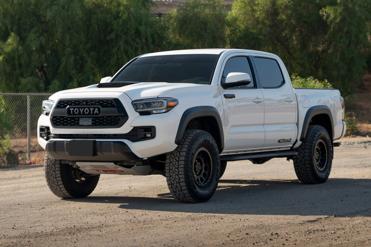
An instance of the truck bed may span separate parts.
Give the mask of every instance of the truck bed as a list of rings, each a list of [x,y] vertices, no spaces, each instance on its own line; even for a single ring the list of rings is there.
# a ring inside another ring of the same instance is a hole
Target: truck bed
[[[294,89],[297,98],[298,106],[298,126],[301,131],[304,120],[306,114],[309,108],[315,106],[327,106],[330,110],[332,114],[333,118],[334,132],[334,139],[340,138],[342,136],[343,128],[343,112],[339,109],[342,109],[342,98],[339,90],[333,89]]]

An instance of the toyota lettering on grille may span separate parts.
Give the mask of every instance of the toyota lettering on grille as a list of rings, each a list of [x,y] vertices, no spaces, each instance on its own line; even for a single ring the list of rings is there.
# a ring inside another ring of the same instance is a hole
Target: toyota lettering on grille
[[[67,107],[67,113],[68,115],[81,116],[95,116],[100,115],[101,111],[100,107]]]

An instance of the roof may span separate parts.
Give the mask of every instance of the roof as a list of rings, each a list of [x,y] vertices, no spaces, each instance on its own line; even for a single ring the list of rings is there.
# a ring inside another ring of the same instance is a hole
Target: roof
[[[198,54],[202,54],[219,55],[224,52],[228,51],[233,52],[247,52],[252,55],[263,55],[276,56],[276,55],[271,53],[260,51],[244,49],[232,49],[220,48],[216,48],[214,49],[198,49],[178,50],[166,51],[151,53],[146,54],[139,56],[142,57],[160,56],[173,55],[181,55]]]
[[[152,53],[145,54],[140,57],[144,57],[157,56],[166,55],[178,55],[197,54],[210,54],[219,55],[219,54],[228,49],[189,49],[187,50],[180,50],[164,51]]]

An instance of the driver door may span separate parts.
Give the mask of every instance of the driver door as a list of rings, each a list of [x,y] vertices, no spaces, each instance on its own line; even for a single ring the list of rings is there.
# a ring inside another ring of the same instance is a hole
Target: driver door
[[[222,79],[223,81],[230,72],[237,72],[248,73],[252,79],[252,82],[248,85],[241,86],[223,89],[223,93],[224,113],[226,126],[225,133],[227,137],[225,141],[225,147],[224,152],[229,153],[251,150],[264,147],[264,100],[262,90],[257,88],[256,81],[252,72],[251,63],[247,56],[236,56],[228,59],[224,67]]]

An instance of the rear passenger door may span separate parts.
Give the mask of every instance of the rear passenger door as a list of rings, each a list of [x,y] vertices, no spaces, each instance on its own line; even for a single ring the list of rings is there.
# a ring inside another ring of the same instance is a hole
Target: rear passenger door
[[[252,81],[249,85],[241,86],[225,89],[223,89],[223,103],[225,112],[226,134],[225,146],[224,151],[227,152],[233,152],[249,150],[264,146],[264,110],[263,97],[261,89],[257,88],[256,82],[253,75],[250,62],[248,56],[232,56],[227,59],[225,63],[221,80],[223,81],[230,72],[237,72],[248,73],[252,79]]]
[[[267,148],[284,148],[291,147],[296,139],[297,133],[297,106],[294,92],[290,83],[285,81],[284,76],[278,61],[276,59],[268,57],[253,57],[253,61],[257,79],[259,80],[259,85],[261,86],[264,99],[264,109],[265,115],[264,119],[265,137],[265,142],[264,146]]]

